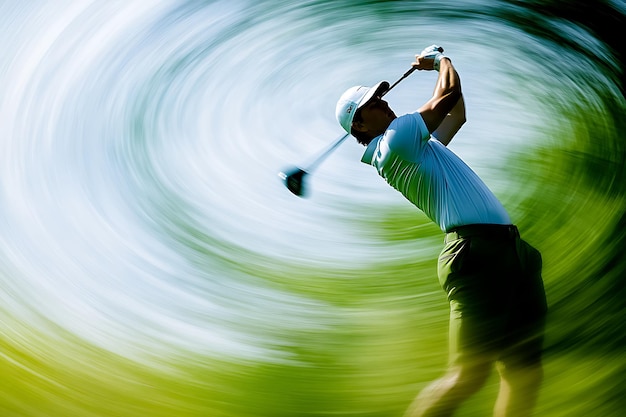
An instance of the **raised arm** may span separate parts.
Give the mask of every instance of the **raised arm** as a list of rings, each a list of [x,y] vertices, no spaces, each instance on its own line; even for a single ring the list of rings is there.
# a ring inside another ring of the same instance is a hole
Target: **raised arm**
[[[466,121],[465,108],[463,96],[461,94],[461,97],[456,104],[433,133],[432,134],[438,141],[447,146],[455,135]]]
[[[433,133],[438,128],[462,97],[460,78],[449,58],[445,57],[441,57],[439,64],[439,75],[432,98],[426,102],[423,106],[418,109],[430,133]],[[421,70],[434,70],[435,60],[431,58],[425,59],[417,55],[416,61],[413,65]]]

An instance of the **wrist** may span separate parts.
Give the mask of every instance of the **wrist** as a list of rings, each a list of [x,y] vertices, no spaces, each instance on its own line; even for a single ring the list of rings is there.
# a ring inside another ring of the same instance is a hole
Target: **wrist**
[[[433,64],[433,69],[437,71],[438,71],[440,70],[441,60],[451,62],[450,58],[440,53],[435,56]]]

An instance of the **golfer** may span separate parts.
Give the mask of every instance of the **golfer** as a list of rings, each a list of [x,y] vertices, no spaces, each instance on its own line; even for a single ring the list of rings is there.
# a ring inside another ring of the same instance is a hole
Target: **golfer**
[[[541,254],[522,239],[503,206],[480,178],[447,146],[465,121],[465,111],[459,76],[450,59],[441,53],[442,49],[434,45],[421,52],[412,65],[419,70],[435,70],[439,73],[433,96],[415,112],[397,117],[380,95],[390,86],[386,81],[369,88],[361,86],[348,89],[337,102],[336,115],[342,127],[366,147],[362,161],[373,166],[386,181],[420,209],[445,232],[445,244],[438,260],[438,278],[450,304],[450,364],[444,376],[430,385],[419,394],[407,412],[406,417],[429,416],[451,416],[460,405],[483,386],[495,365],[500,375],[500,388],[494,411],[494,416],[530,416],[536,402],[543,373],[541,359],[544,325],[547,306],[541,275]]]

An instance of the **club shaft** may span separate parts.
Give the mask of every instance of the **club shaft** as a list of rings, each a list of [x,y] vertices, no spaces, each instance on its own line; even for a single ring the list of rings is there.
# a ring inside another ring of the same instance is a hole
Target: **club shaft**
[[[417,67],[413,67],[406,72],[396,81],[383,93],[382,93],[381,97],[385,95],[386,94],[403,80],[409,76],[411,74],[417,69]]]
[[[304,170],[310,172],[315,168],[325,159],[346,139],[351,135],[347,133],[338,138],[326,149],[318,156],[317,156],[315,160],[308,164],[307,168]]]

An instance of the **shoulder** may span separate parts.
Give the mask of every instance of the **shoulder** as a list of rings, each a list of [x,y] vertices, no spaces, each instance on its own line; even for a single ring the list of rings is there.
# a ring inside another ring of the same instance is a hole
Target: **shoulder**
[[[415,155],[430,138],[430,134],[422,117],[418,112],[403,115],[393,120],[384,135],[384,139],[390,148],[399,154],[407,157],[404,159],[412,159]]]
[[[420,140],[428,140],[430,136],[428,129],[420,113],[418,111],[413,113],[405,114],[393,120],[386,131],[395,137],[393,138],[401,138],[408,139],[408,138]]]

